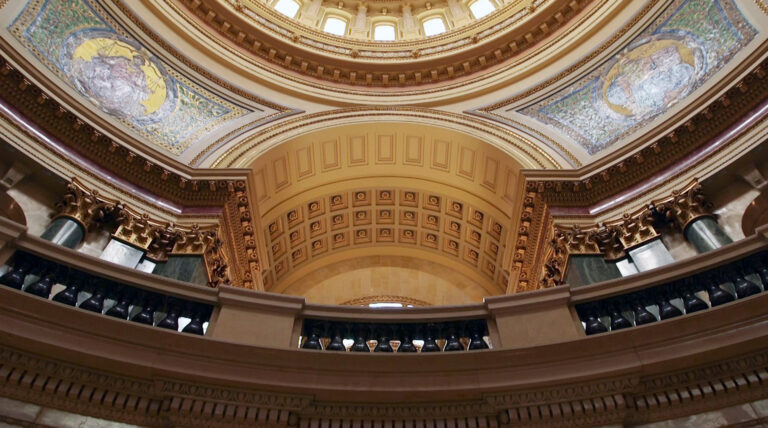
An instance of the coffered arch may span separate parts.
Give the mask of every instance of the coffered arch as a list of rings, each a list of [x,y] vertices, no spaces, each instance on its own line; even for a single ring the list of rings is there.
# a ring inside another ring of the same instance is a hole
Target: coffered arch
[[[206,148],[191,161],[192,165],[199,167],[234,168],[248,167],[263,154],[286,141],[305,137],[315,132],[336,128],[339,135],[343,135],[349,126],[373,124],[396,129],[402,126],[427,126],[431,129],[440,129],[450,132],[458,138],[477,140],[496,148],[505,156],[510,157],[523,168],[544,169],[559,169],[571,162],[557,151],[549,149],[546,145],[528,136],[480,119],[465,115],[418,107],[377,107],[367,106],[340,109],[303,115],[282,121],[269,127],[249,132],[223,146]]]
[[[521,192],[520,164],[511,156],[484,141],[448,129],[409,123],[394,124],[377,122],[318,130],[286,141],[259,155],[251,164],[251,188],[257,203],[264,257],[264,285],[266,290],[279,292],[312,288],[306,282],[297,288],[293,283],[310,280],[314,271],[329,263],[375,256],[406,256],[422,261],[406,267],[411,270],[433,270],[435,277],[445,277],[446,268],[462,278],[465,298],[452,303],[465,303],[483,296],[504,293],[507,286],[510,253],[506,250]],[[444,301],[444,296],[432,294],[430,300]],[[346,300],[365,296],[345,295]],[[349,269],[355,268],[355,263],[349,262]]]

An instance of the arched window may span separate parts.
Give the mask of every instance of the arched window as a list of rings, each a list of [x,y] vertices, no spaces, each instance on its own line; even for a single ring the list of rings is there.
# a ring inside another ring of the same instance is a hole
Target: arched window
[[[347,23],[345,20],[335,17],[328,17],[325,22],[323,27],[323,31],[332,34],[340,36],[344,36],[346,33]]]
[[[474,17],[477,19],[481,18],[493,12],[496,8],[494,4],[489,0],[477,0],[472,2],[469,7]]]
[[[374,27],[374,41],[395,41],[395,26],[391,24],[379,24]]]
[[[423,24],[424,33],[427,37],[447,32],[446,31],[446,27],[444,22],[440,17],[436,17],[425,20]]]
[[[274,7],[277,11],[286,16],[290,18],[294,18],[298,12],[300,5],[297,1],[291,0],[279,0],[275,3]]]

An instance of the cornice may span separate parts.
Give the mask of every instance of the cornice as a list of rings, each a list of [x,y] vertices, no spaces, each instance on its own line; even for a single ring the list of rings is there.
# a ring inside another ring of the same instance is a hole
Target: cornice
[[[473,21],[469,24],[453,28],[444,33],[426,38],[381,42],[352,37],[340,37],[303,24],[298,20],[284,16],[265,3],[249,2],[234,6],[227,0],[184,1],[185,8],[201,17],[212,27],[224,35],[228,32],[220,29],[232,30],[233,25],[247,24],[247,28],[234,29],[233,35],[246,30],[246,37],[265,34],[291,42],[295,48],[314,49],[316,45],[304,45],[302,38],[324,44],[320,49],[327,50],[326,54],[378,61],[404,60],[409,61],[414,60],[413,49],[428,50],[417,57],[434,55],[457,49],[457,47],[446,47],[468,37],[477,36],[473,44],[502,36],[514,40],[509,33],[519,33],[520,38],[526,32],[522,29],[539,29],[542,24],[551,21],[561,24],[567,22],[567,16],[562,16],[557,19],[553,16],[565,7],[578,11],[595,0],[579,1],[571,5],[571,0],[517,1],[506,3],[502,8],[482,19]],[[365,57],[366,52],[388,52],[386,57]],[[504,28],[497,28],[500,23],[508,23],[511,18],[512,23]],[[358,57],[352,57],[351,49],[358,49]],[[438,9],[442,7],[438,1],[431,5]],[[222,26],[223,22],[230,22],[230,27]]]
[[[75,152],[138,187],[146,189],[159,197],[188,208],[212,206],[220,206],[228,197],[236,182],[245,180],[248,171],[238,170],[208,170],[194,169],[178,163],[139,152],[104,134],[66,106],[56,101],[43,89],[34,84],[3,57],[0,55],[0,97],[10,103],[19,114],[28,120],[32,117],[34,125],[51,139],[63,143]],[[8,118],[7,122],[29,137],[36,140],[38,136],[30,130]]]
[[[675,125],[665,129],[649,140],[641,141],[635,150],[580,169],[559,172],[525,171],[527,190],[537,193],[548,206],[567,207],[589,207],[652,177],[669,168],[673,168],[699,150],[704,157],[714,156],[735,136],[749,131],[766,114],[764,105],[768,96],[768,59],[763,59],[746,72],[736,81],[722,90],[717,98],[702,99],[703,103],[692,106],[697,110],[688,116],[681,115],[667,121]],[[714,148],[707,149],[707,144],[717,144]]]
[[[296,45],[303,39],[291,31],[283,30],[286,41],[270,46],[271,38],[246,34],[242,28],[247,25],[231,6],[222,4],[222,17],[195,1],[184,5],[196,6],[195,12],[181,10],[175,1],[151,5],[157,13],[162,12],[170,20],[177,19],[184,20],[174,24],[178,28],[192,28],[213,44],[213,49],[233,55],[244,62],[266,72],[266,76],[273,75],[301,86],[308,85],[316,90],[364,96],[375,95],[379,98],[398,96],[424,95],[455,90],[497,78],[513,69],[530,66],[532,57],[545,54],[555,45],[574,37],[584,37],[591,32],[580,27],[595,26],[597,21],[607,19],[603,9],[611,9],[609,4],[571,2],[563,7],[564,12],[552,12],[560,17],[571,16],[579,21],[566,27],[564,18],[550,18],[544,23],[514,37],[505,35],[489,39],[488,43],[475,42],[469,37],[468,51],[454,54],[440,53],[440,59],[430,59],[420,52],[415,59],[412,49],[404,51],[403,60],[386,59],[384,63],[371,62],[363,58],[358,48],[337,48],[344,54],[332,56],[320,55],[320,46],[310,46],[306,58]],[[643,18],[642,14],[634,18],[633,23]],[[379,90],[383,87],[389,88],[385,94]],[[275,16],[277,22],[286,17]],[[193,19],[187,15],[201,15]],[[374,43],[378,48],[386,45]],[[210,24],[204,21],[211,16]],[[333,37],[323,33],[322,37]],[[269,13],[278,14],[270,9]]]
[[[472,133],[508,153],[522,165],[528,167],[548,169],[562,167],[555,158],[532,141],[497,125],[465,115],[418,107],[374,106],[360,106],[315,113],[287,120],[260,130],[254,136],[246,136],[224,152],[216,153],[217,157],[210,164],[212,168],[231,168],[236,166],[243,167],[249,165],[260,153],[283,140],[293,133],[299,134],[305,132],[314,125],[329,127],[358,121],[383,120],[390,119],[394,121],[429,121],[460,132]],[[195,159],[192,163],[199,163],[200,159]]]

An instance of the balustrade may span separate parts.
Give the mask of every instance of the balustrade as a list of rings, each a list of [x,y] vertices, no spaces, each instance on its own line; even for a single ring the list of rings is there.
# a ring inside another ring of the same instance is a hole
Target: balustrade
[[[330,321],[314,319],[304,319],[299,348],[306,349],[346,352],[415,353],[465,351],[489,349],[487,322],[483,320],[452,321],[432,323],[369,323]]]
[[[211,305],[178,298],[142,289],[103,278],[21,251],[17,251],[9,268],[0,278],[0,284],[63,304],[121,319],[156,327],[200,335],[205,334],[206,326],[212,312]]]
[[[768,251],[762,251],[685,278],[628,293],[576,305],[576,309],[587,335],[602,333],[634,327],[701,311],[763,292],[768,286]]]

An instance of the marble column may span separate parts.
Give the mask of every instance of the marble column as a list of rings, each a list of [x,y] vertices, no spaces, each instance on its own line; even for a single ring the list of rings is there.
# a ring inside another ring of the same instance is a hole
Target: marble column
[[[573,254],[568,259],[568,265],[565,277],[565,282],[572,286],[577,286],[586,285],[623,277],[616,263],[605,260],[602,254],[591,255],[585,254]]]
[[[165,277],[200,285],[206,285],[208,282],[208,277],[203,256],[199,255],[170,255],[166,262],[158,263],[152,273]]]
[[[113,263],[132,268],[136,268],[143,257],[146,251],[130,245],[113,238],[112,237],[99,258]]]
[[[693,220],[685,227],[684,234],[685,238],[696,248],[699,253],[704,253],[718,248],[733,242],[720,227],[715,219],[710,216],[702,216]]]
[[[682,230],[685,238],[702,254],[733,242],[720,227],[711,212],[712,205],[705,200],[701,185],[694,181],[686,189],[679,191],[673,191],[672,198],[659,204],[660,212],[664,212],[667,217],[673,220],[678,227]]]
[[[625,277],[639,272],[638,268],[634,263],[629,257],[625,257],[624,259],[618,260],[614,262],[620,273],[622,277]]]
[[[86,189],[75,179],[67,185],[61,201],[57,205],[57,215],[46,230],[41,234],[42,238],[69,248],[76,248],[85,238],[87,231],[97,224],[102,224],[106,221],[120,216],[123,210],[119,202],[111,200],[105,200],[98,196],[98,192]]]
[[[85,238],[85,229],[81,223],[69,217],[62,216],[54,219],[45,231],[41,234],[41,238],[45,239],[62,246],[73,249],[77,247]]]
[[[660,239],[653,239],[627,251],[628,254],[638,271],[642,272],[674,262],[674,259],[669,251],[664,245]]]
[[[153,273],[158,263],[152,260],[148,259],[145,255],[141,260],[136,267],[137,270],[148,273]]]

